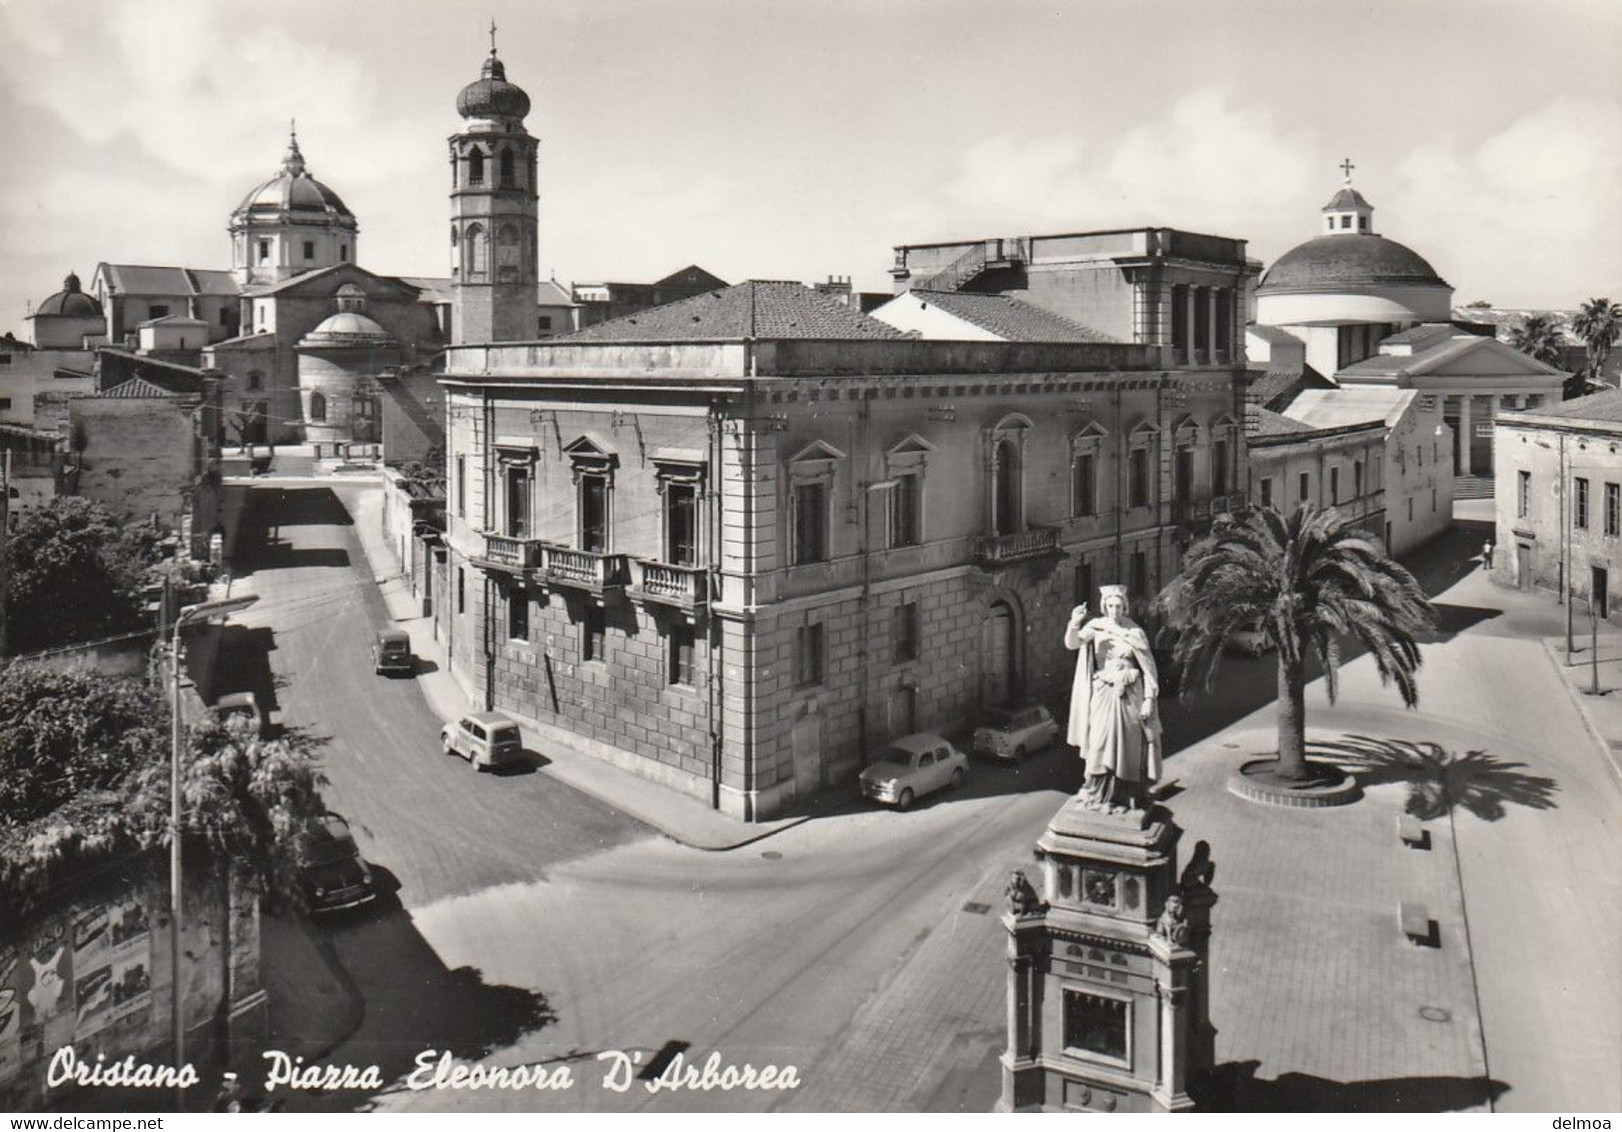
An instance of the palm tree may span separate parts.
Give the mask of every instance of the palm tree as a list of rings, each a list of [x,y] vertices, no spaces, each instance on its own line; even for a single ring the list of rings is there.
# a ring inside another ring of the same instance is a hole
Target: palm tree
[[[1511,346],[1541,362],[1553,366],[1558,366],[1562,360],[1563,336],[1560,326],[1552,314],[1538,313],[1526,316],[1521,325],[1510,330],[1508,340]]]
[[[1607,298],[1593,298],[1582,305],[1572,321],[1572,330],[1586,342],[1588,353],[1588,378],[1591,383],[1603,385],[1602,370],[1610,350],[1622,333],[1622,304],[1614,303]]]
[[[1255,625],[1278,652],[1278,777],[1298,781],[1306,780],[1304,692],[1308,654],[1320,659],[1331,703],[1338,692],[1337,671],[1345,637],[1356,638],[1372,653],[1383,683],[1394,682],[1407,707],[1417,705],[1416,673],[1422,662],[1417,638],[1435,628],[1435,611],[1412,575],[1386,554],[1381,544],[1333,509],[1320,510],[1304,505],[1287,517],[1271,506],[1219,517],[1210,533],[1195,543],[1185,555],[1182,574],[1160,595],[1186,696],[1197,678],[1209,692],[1228,637],[1242,627]]]

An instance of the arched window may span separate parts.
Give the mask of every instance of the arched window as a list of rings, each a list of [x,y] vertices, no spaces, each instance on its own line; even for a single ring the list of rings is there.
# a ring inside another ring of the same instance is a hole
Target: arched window
[[[1009,437],[1004,437],[997,441],[994,459],[995,492],[994,497],[995,514],[994,518],[996,534],[1003,535],[1017,533],[1021,528],[1019,452],[1015,440]]]
[[[481,225],[475,224],[468,228],[466,236],[467,252],[470,273],[478,275],[486,273],[488,269],[488,246],[484,229]]]
[[[310,398],[310,418],[312,422],[325,422],[327,406],[325,395],[319,391],[312,391]]]
[[[499,156],[500,186],[504,188],[510,188],[514,186],[514,159],[512,151],[508,148],[503,148]]]
[[[482,186],[484,182],[484,171],[485,161],[483,153],[479,149],[475,148],[470,151],[468,158],[468,182],[470,186]]]

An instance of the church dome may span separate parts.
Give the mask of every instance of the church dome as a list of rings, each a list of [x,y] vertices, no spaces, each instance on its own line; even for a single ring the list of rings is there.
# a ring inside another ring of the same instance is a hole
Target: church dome
[[[1258,293],[1334,291],[1344,287],[1415,286],[1449,287],[1424,258],[1399,242],[1371,234],[1339,233],[1317,237],[1297,246],[1278,258],[1265,273],[1258,287]]]
[[[531,106],[529,96],[522,88],[506,80],[504,67],[493,49],[483,65],[480,79],[463,88],[457,98],[457,110],[462,117],[487,119],[500,118],[522,119],[529,113]]]
[[[233,223],[239,223],[257,217],[272,217],[287,214],[302,214],[311,219],[330,218],[353,223],[354,215],[334,191],[307,172],[295,135],[291,140],[278,175],[257,186],[247,194],[232,215]]]
[[[335,348],[358,347],[372,348],[395,344],[395,338],[372,318],[354,310],[341,310],[322,321],[297,344],[302,348]]]
[[[98,301],[93,296],[82,292],[79,277],[71,271],[65,278],[62,290],[49,296],[39,304],[35,311],[35,316],[62,316],[80,318],[103,319],[103,311]]]

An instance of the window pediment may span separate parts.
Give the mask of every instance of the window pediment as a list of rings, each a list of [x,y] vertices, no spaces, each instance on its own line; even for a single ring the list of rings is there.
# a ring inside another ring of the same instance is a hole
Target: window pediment
[[[790,464],[801,464],[824,461],[831,461],[842,460],[846,458],[846,454],[822,440],[813,440],[788,460]]]

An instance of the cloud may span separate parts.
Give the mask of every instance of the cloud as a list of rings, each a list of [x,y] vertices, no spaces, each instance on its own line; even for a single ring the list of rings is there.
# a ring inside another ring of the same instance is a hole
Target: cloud
[[[1459,291],[1460,302],[1481,298],[1506,305],[1571,307],[1594,294],[1622,297],[1622,155],[1614,140],[1622,135],[1622,105],[1618,101],[1561,96],[1516,118],[1498,132],[1473,145],[1446,136],[1414,150],[1398,165],[1399,189],[1377,218],[1379,229],[1419,249]]]
[[[960,235],[969,229],[1036,231],[1143,225],[1163,225],[1249,237],[1258,210],[1293,208],[1321,162],[1318,145],[1308,133],[1281,130],[1270,107],[1234,105],[1229,87],[1217,84],[1186,93],[1159,118],[1133,126],[1107,142],[1089,138],[1089,128],[1081,123],[1073,133],[1030,138],[998,134],[967,148],[940,194],[908,205],[900,219],[911,226],[930,228],[937,235]]]

